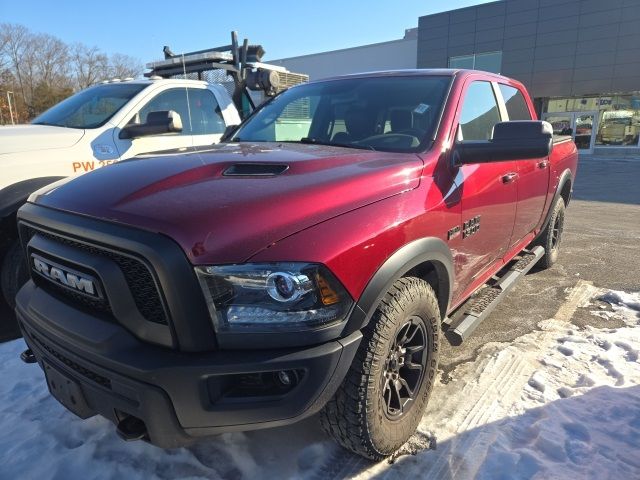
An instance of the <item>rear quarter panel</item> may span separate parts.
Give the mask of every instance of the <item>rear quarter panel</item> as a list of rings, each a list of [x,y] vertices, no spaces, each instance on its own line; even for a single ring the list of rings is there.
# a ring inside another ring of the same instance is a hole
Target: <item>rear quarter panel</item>
[[[578,161],[578,152],[574,142],[570,139],[554,144],[553,149],[549,158],[551,167],[549,186],[545,207],[545,211],[538,229],[542,226],[548,212],[552,205],[554,195],[563,186],[559,184],[566,171],[570,172],[572,189],[576,177]]]

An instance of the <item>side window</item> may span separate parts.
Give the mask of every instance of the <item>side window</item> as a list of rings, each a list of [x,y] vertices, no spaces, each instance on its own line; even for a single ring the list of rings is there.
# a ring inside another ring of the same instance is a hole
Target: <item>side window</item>
[[[180,115],[183,127],[182,132],[169,135],[190,135],[189,120],[186,89],[182,88],[177,88],[165,91],[161,93],[148,102],[129,123],[146,123],[147,117],[150,112],[159,111],[165,111],[172,110],[176,112]]]
[[[482,81],[472,82],[467,91],[464,99],[459,123],[460,127],[459,134],[462,140],[487,140],[491,139],[493,128],[495,124],[501,121],[496,99],[490,82]]]
[[[149,112],[171,110],[177,112],[181,117],[183,129],[180,135],[220,134],[224,132],[225,126],[220,107],[213,94],[209,89],[179,88],[174,88],[161,93],[146,104],[129,123],[145,123]]]
[[[213,93],[207,89],[189,89],[189,103],[191,118],[190,127],[193,135],[220,134],[224,133],[225,126],[220,107]],[[185,123],[183,120],[183,127]]]
[[[532,118],[526,102],[521,92],[516,88],[503,84],[499,84],[499,87],[504,100],[508,115],[509,120],[531,120]]]

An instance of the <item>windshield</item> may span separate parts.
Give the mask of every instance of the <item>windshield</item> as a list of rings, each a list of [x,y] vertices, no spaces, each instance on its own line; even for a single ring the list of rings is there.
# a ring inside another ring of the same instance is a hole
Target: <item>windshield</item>
[[[310,83],[294,87],[275,98],[254,114],[235,134],[230,141],[265,142],[293,142],[325,144],[356,148],[401,152],[417,151],[432,137],[451,80],[450,76],[382,76],[344,79]]]
[[[137,83],[122,83],[120,84],[105,84],[92,87],[77,93],[52,107],[33,120],[32,124],[47,125],[84,129],[98,128],[104,124],[133,97],[149,85]]]

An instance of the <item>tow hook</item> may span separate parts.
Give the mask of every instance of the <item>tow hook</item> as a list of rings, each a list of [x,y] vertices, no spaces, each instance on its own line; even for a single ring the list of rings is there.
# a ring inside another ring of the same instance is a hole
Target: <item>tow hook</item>
[[[21,360],[25,363],[28,364],[32,364],[37,362],[37,360],[32,350],[30,349],[25,349],[20,355]]]
[[[132,416],[127,416],[118,422],[117,427],[117,433],[124,441],[135,441],[144,439],[147,435],[147,429],[145,423],[139,418]]]

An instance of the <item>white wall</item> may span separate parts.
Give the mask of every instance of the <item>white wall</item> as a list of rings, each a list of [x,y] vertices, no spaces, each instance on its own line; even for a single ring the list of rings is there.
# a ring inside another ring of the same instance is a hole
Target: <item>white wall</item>
[[[285,66],[291,72],[306,74],[313,80],[344,74],[367,72],[380,70],[411,69],[416,68],[417,58],[417,38],[408,38],[374,44],[301,56],[275,60],[265,59],[266,63]]]

